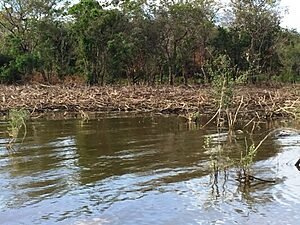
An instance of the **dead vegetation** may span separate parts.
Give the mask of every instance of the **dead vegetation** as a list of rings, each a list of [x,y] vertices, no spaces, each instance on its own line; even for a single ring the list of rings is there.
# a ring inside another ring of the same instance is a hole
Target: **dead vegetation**
[[[218,101],[214,99],[211,87],[194,86],[190,87],[180,86],[175,87],[165,86],[150,87],[148,86],[125,86],[121,87],[113,86],[94,86],[90,87],[86,86],[73,87],[58,85],[51,86],[43,85],[8,86],[0,85],[0,113],[3,115],[7,114],[10,109],[25,109],[34,114],[57,111],[58,112],[97,112],[120,111],[149,112],[170,113],[183,114],[195,112],[202,114],[214,114],[218,108]],[[279,88],[247,87],[237,87],[234,92],[235,93],[231,107],[239,110],[239,117],[265,119],[279,117],[297,117],[300,112],[300,86],[285,86]]]

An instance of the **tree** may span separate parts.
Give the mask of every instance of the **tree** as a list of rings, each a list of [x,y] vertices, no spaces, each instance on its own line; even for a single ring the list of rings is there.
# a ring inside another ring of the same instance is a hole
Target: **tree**
[[[12,80],[23,78],[41,67],[43,67],[45,71],[48,65],[42,65],[44,61],[41,59],[46,56],[40,53],[42,52],[38,50],[38,46],[43,45],[45,48],[46,44],[48,50],[55,46],[48,46],[47,42],[40,43],[41,38],[40,35],[42,34],[39,29],[41,24],[45,24],[47,20],[47,24],[54,23],[54,21],[58,21],[61,14],[61,6],[64,1],[62,0],[4,0],[0,2],[0,28],[2,35],[2,40],[5,44],[1,49],[2,53],[14,59],[12,61],[7,67],[1,69],[7,79],[11,76]],[[50,61],[53,59],[47,59]],[[47,32],[48,36],[49,32]]]
[[[189,60],[193,58],[194,53],[197,52],[204,55],[205,49],[208,45],[208,41],[210,38],[212,32],[215,9],[215,1],[197,0],[187,2],[179,1],[175,3],[172,1],[162,1],[156,16],[157,21],[159,24],[161,35],[160,40],[161,51],[163,52],[168,72],[169,82],[170,86],[174,84],[175,75],[181,70],[186,84],[187,79],[185,72]]]
[[[122,30],[122,22],[123,16],[118,10],[114,9],[106,10],[95,0],[81,0],[80,2],[69,9],[69,14],[73,16],[74,20],[72,29],[75,36],[78,47],[77,56],[77,63],[82,67],[84,72],[87,76],[88,80],[91,84],[95,84],[99,83],[103,85],[105,76],[107,73],[108,51],[108,43],[112,37]]]
[[[240,58],[246,60],[248,65],[247,70],[250,79],[253,83],[257,81],[257,76],[261,74],[271,74],[277,69],[272,61],[277,60],[276,43],[277,43],[280,30],[280,17],[277,0],[231,0],[230,6],[231,8],[232,20],[230,25],[230,29],[235,32],[237,32],[238,38],[237,42],[242,43],[247,42]]]
[[[59,12],[59,5],[65,1],[63,0],[2,0],[0,3],[0,8],[3,11],[0,11],[0,25],[3,30],[9,35],[14,38],[18,38],[22,40],[20,43],[21,50],[25,52],[30,52],[35,47],[35,43],[32,42],[31,32],[38,21],[52,18],[52,19],[56,18]]]
[[[282,81],[289,82],[295,82],[300,80],[300,61],[299,63],[300,55],[300,35],[298,32],[294,31],[283,30],[282,33],[282,40],[279,44],[280,46],[278,51],[281,64],[282,64],[281,73],[281,77]]]
[[[31,32],[34,33],[34,40],[36,44],[34,49],[33,54],[38,56],[41,62],[40,70],[43,76],[45,81],[51,81],[51,75],[58,76],[61,78],[65,75],[75,72],[74,51],[73,40],[68,24],[59,21],[45,20],[41,20],[36,23],[35,30]]]

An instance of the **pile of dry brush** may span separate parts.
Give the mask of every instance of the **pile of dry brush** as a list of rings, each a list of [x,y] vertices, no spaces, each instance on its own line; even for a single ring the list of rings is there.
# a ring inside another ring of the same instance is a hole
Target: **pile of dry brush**
[[[166,86],[148,87],[150,86],[106,86],[102,87],[98,86],[86,87],[88,86],[73,87],[58,85],[53,86],[43,85],[7,86],[0,86],[0,114],[6,114],[11,109],[23,108],[28,110],[32,113],[37,113],[58,111],[63,112],[78,112],[82,111],[95,112],[120,111],[150,112],[171,113],[182,114],[186,113],[199,112],[205,114],[210,114],[215,112],[218,107],[218,101],[215,97],[213,89],[209,87],[193,86],[189,87],[181,86],[174,87]],[[297,116],[300,111],[300,86],[286,86],[278,88],[248,87],[237,87],[234,91],[233,101],[231,105],[233,111],[239,107],[239,115],[246,117],[257,117],[257,119],[278,117]]]

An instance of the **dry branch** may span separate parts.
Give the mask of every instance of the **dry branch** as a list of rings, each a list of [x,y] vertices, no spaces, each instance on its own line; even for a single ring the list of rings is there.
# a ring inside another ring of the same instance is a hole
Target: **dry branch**
[[[127,86],[123,87],[111,86],[98,87],[98,86],[89,87],[83,86],[79,87],[38,85],[12,86],[8,86],[0,85],[0,114],[6,114],[10,108],[24,108],[33,113],[60,111],[65,112],[74,112],[89,111],[93,112],[118,111],[153,112],[185,114],[183,113],[199,112],[203,114],[209,114],[213,115],[218,109],[217,100],[213,98],[213,92],[211,88],[198,86],[188,87],[181,86],[177,87],[163,86],[154,87],[144,86]],[[300,90],[300,86],[288,86],[279,88],[239,87],[234,91],[235,95],[233,99],[232,108],[239,111],[239,116],[250,118],[256,117],[260,118],[283,117],[297,116],[300,111],[300,103],[298,94]]]

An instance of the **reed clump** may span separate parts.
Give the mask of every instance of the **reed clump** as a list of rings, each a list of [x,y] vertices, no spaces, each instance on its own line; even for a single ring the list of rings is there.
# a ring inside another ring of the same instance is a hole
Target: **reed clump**
[[[7,145],[7,149],[13,149],[13,147],[17,140],[21,131],[22,130],[23,130],[23,134],[22,141],[23,142],[27,134],[27,130],[26,121],[29,117],[29,114],[27,110],[21,109],[12,109],[9,111],[8,118],[8,125],[7,132],[9,136],[10,139],[8,144]]]

